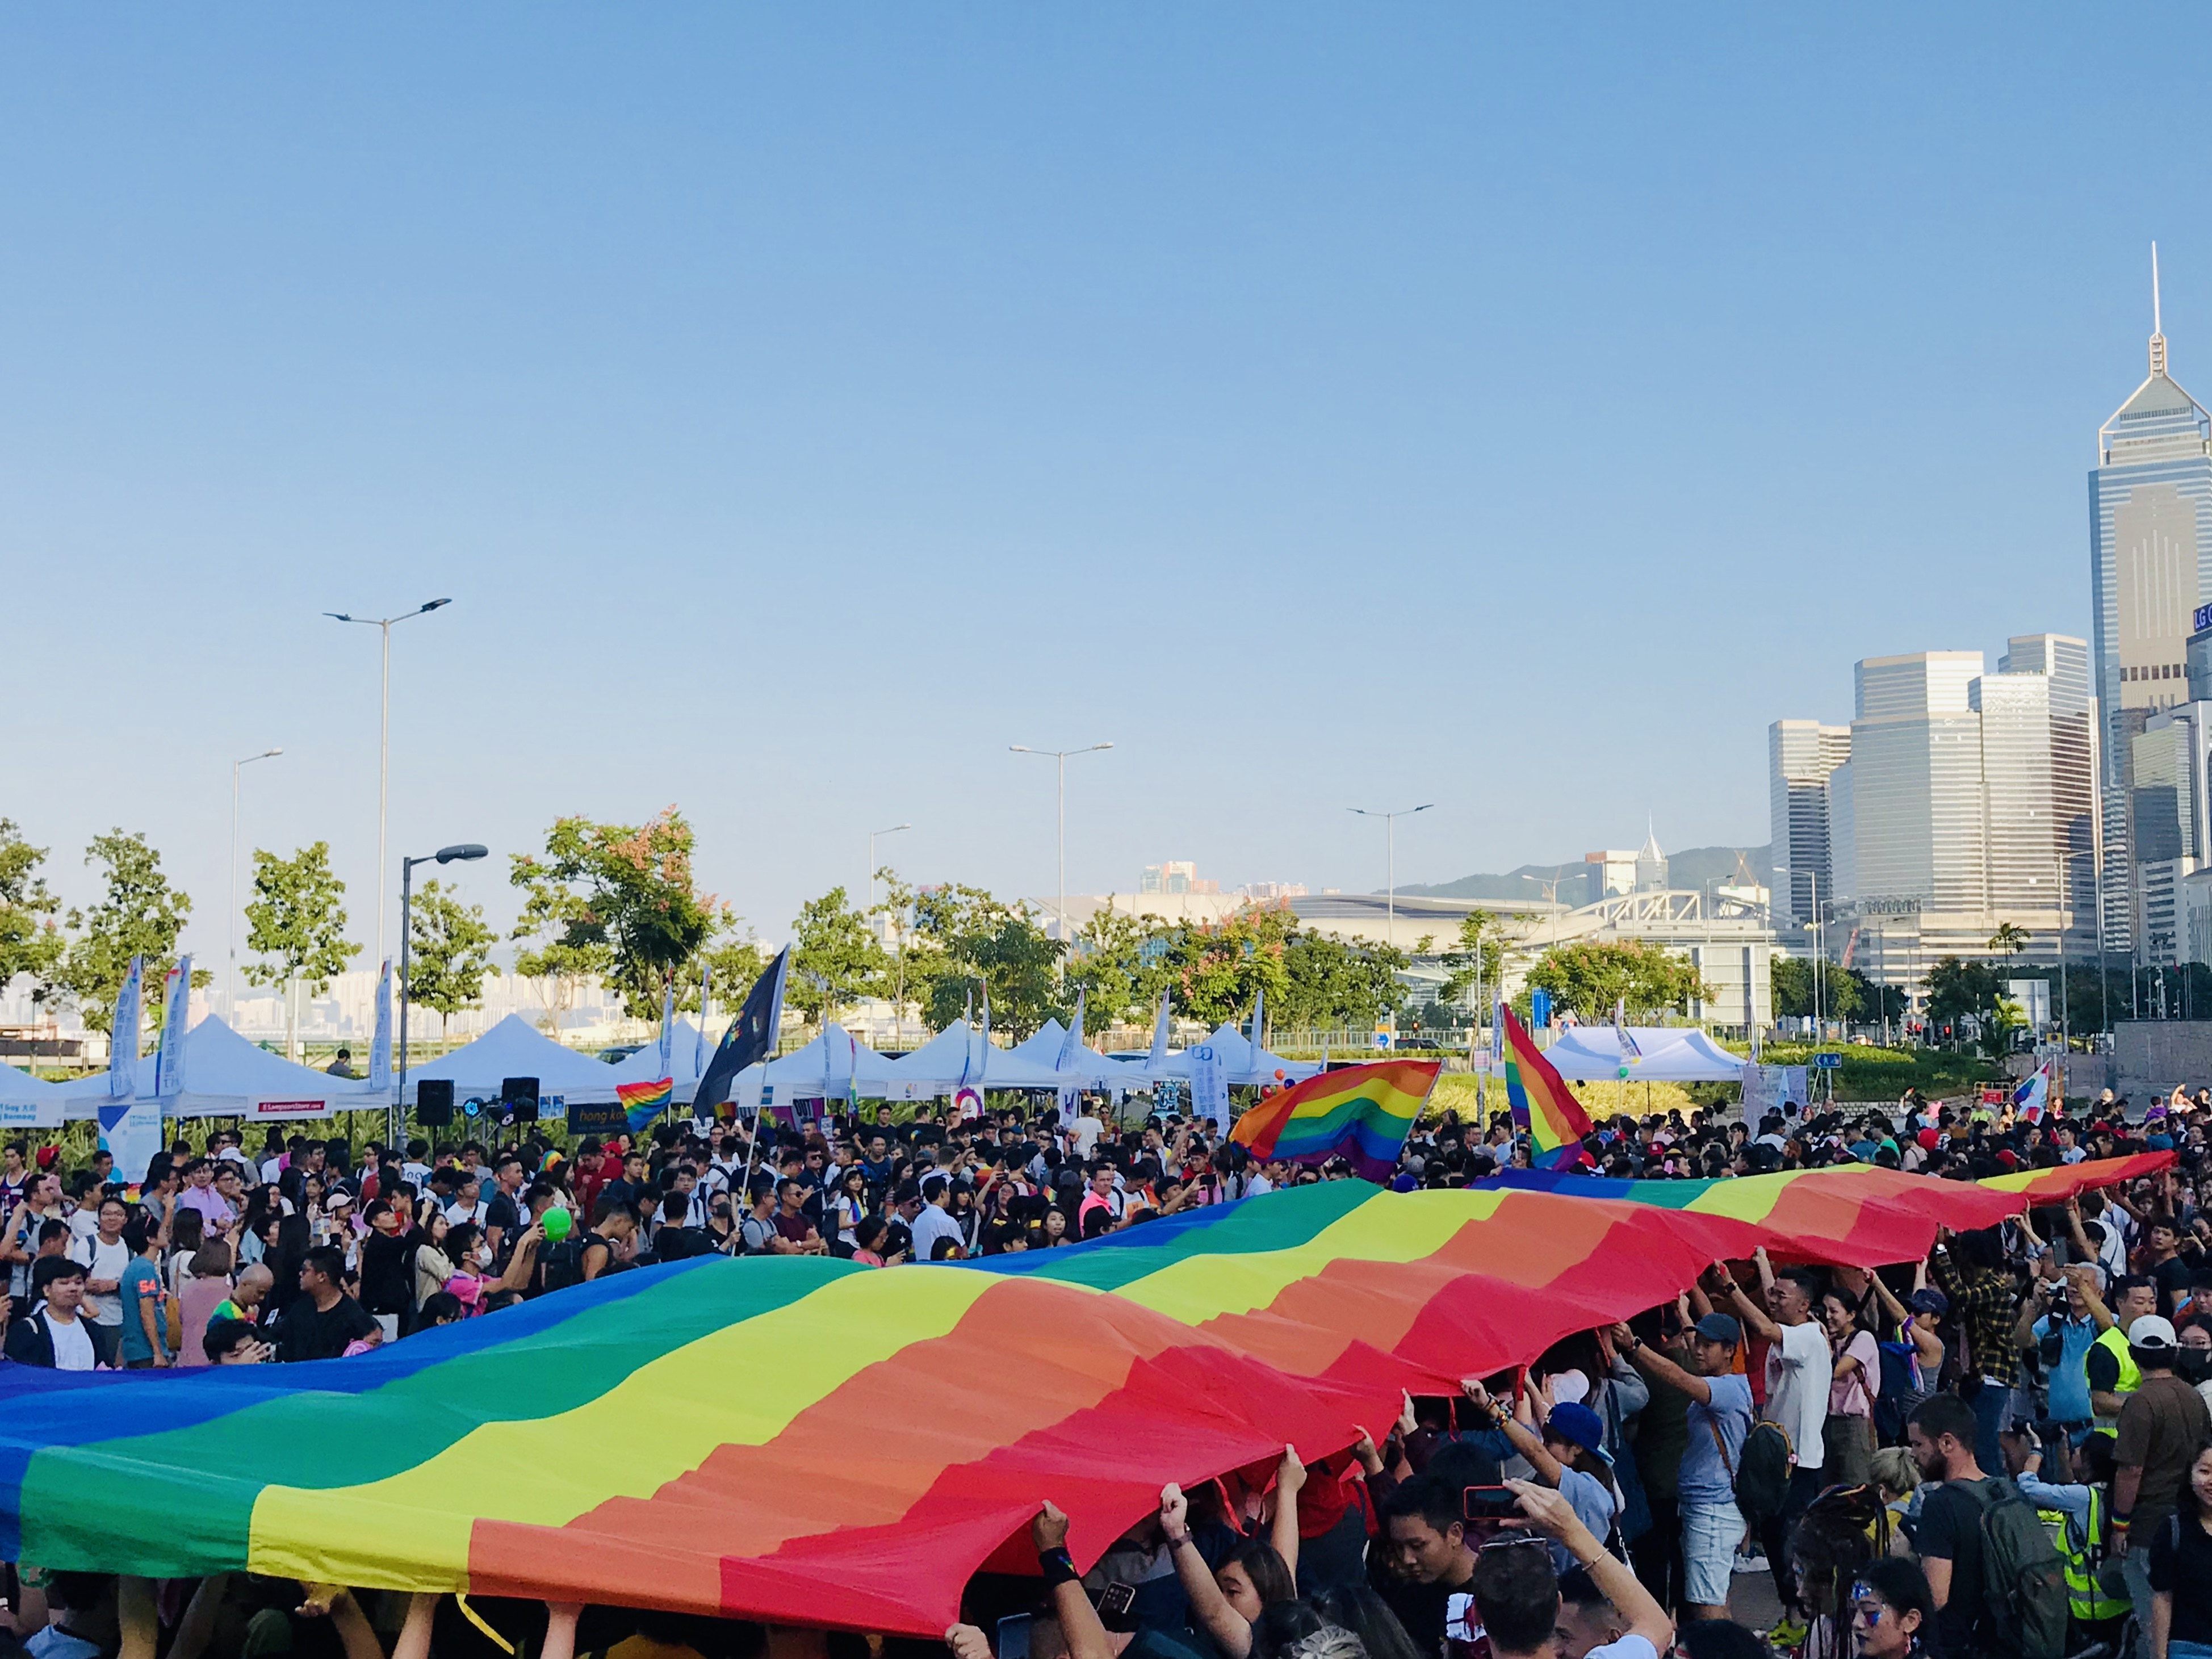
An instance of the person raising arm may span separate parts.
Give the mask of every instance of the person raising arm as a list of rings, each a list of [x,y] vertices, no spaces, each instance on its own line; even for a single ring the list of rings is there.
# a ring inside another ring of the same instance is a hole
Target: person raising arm
[[[1514,1493],[1529,1530],[1561,1549],[1588,1573],[1596,1589],[1613,1606],[1626,1630],[1619,1639],[1591,1651],[1585,1659],[1656,1659],[1674,1642],[1674,1622],[1631,1570],[1607,1552],[1561,1493],[1531,1482],[1509,1480],[1503,1484]],[[1471,1583],[1474,1598],[1495,1659],[1553,1659],[1559,1605],[1558,1581],[1547,1552],[1506,1547],[1481,1551]]]

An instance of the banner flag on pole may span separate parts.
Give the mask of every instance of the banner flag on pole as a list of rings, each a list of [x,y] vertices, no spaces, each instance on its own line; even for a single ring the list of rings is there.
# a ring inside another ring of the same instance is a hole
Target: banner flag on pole
[[[737,1075],[750,1065],[772,1059],[781,1024],[790,950],[787,945],[767,967],[751,988],[701,1077],[694,1106],[695,1115],[702,1115],[727,1103]]]
[[[173,1101],[185,1086],[184,1042],[189,1023],[191,957],[187,953],[167,972],[164,1000],[164,1020],[156,1050],[155,1098]]]
[[[393,1083],[392,962],[387,957],[381,966],[376,993],[374,1033],[370,1048],[368,1081],[374,1089],[389,1089]]]
[[[140,1042],[143,958],[134,954],[118,991],[111,1021],[111,1060],[108,1092],[112,1100],[133,1099],[137,1094],[137,1066]]]

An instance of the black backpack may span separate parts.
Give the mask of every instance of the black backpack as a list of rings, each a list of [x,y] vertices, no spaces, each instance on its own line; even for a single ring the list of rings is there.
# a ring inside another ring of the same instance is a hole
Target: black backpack
[[[1767,1522],[1781,1515],[1786,1498],[1794,1451],[1789,1435],[1778,1424],[1755,1420],[1747,1431],[1738,1459],[1731,1460],[1717,1422],[1709,1414],[1706,1423],[1729,1478],[1737,1505],[1754,1538]]]
[[[2040,1517],[2010,1479],[1987,1477],[1977,1483],[1953,1483],[1978,1506],[1984,1607],[1988,1632],[2001,1652],[2024,1659],[2062,1659],[2066,1649],[2069,1603],[2063,1560]]]

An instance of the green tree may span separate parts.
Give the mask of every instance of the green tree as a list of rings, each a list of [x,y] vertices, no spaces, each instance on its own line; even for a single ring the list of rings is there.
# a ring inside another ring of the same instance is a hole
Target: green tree
[[[1171,933],[1167,958],[1178,1011],[1210,1026],[1245,1018],[1261,993],[1279,1006],[1289,983],[1284,958],[1297,929],[1295,919],[1286,909],[1247,908],[1212,923],[1182,925]]]
[[[563,981],[568,1000],[581,980],[597,975],[618,991],[631,1018],[657,1019],[667,983],[690,975],[700,951],[726,921],[726,912],[710,896],[696,893],[691,868],[696,836],[686,821],[672,805],[641,826],[595,823],[578,816],[559,818],[548,832],[544,855],[514,854],[509,878],[526,897],[513,938],[535,943],[517,958],[517,971]]]
[[[48,849],[30,846],[13,821],[0,817],[0,992],[3,992],[19,977],[29,977],[33,1004],[42,1004],[56,991],[65,943],[56,922],[61,907],[40,873]]]
[[[951,884],[918,893],[914,900],[914,942],[907,951],[904,968],[931,1029],[941,1031],[963,1015],[971,999],[989,998],[994,1027],[1018,1041],[1032,1033],[1048,1018],[1066,1018],[1073,1011],[1057,969],[1066,946],[1048,936],[1024,908],[1007,905],[983,890]]]
[[[287,1054],[297,1057],[297,994],[319,996],[362,947],[345,939],[344,884],[330,868],[328,842],[318,841],[288,860],[260,848],[254,852],[253,898],[245,908],[249,926],[248,946],[264,958],[245,969],[249,982],[286,986]]]
[[[2008,921],[2000,924],[1989,940],[1989,949],[2009,958],[2026,951],[2031,937],[2025,929]]]
[[[1271,997],[1278,1028],[1365,1030],[1403,1000],[1397,975],[1410,964],[1407,954],[1386,945],[1348,942],[1336,936],[1301,930],[1285,939],[1283,955],[1284,984],[1279,996]]]
[[[842,885],[805,904],[793,925],[792,955],[784,998],[810,1024],[824,1025],[842,1010],[865,998],[880,994],[885,957],[865,916],[849,904],[846,890]]]
[[[1778,1017],[1793,1018],[1810,1018],[1814,1012],[1814,988],[1813,965],[1809,959],[1776,952],[1770,962],[1771,991],[1773,1012]]]
[[[738,1007],[766,966],[768,957],[750,927],[742,927],[742,918],[727,916],[717,934],[699,954],[698,963],[711,971],[710,994],[726,1018]],[[696,972],[687,976],[688,989],[679,989],[678,1010],[699,1012]]]
[[[1632,1023],[1645,1023],[1665,1011],[1682,1011],[1691,1000],[1709,1000],[1714,994],[1691,963],[1657,945],[1638,940],[1584,940],[1553,947],[1543,954],[1528,975],[1528,986],[1549,991],[1558,1009],[1573,1012],[1586,1024],[1610,1022],[1619,1003]]]
[[[1168,967],[1168,930],[1155,920],[1141,919],[1114,909],[1110,897],[1076,935],[1064,979],[1069,991],[1082,993],[1087,1036],[1116,1023],[1149,1024],[1170,975]]]
[[[485,977],[499,974],[489,954],[499,936],[484,921],[482,905],[465,904],[449,886],[432,878],[412,898],[408,987],[409,1001],[440,1013],[441,1039],[451,1015],[480,1005]]]
[[[1927,975],[1929,1019],[1939,1025],[1966,1017],[1993,1020],[2002,987],[1996,973],[1987,963],[1946,956],[1932,966]]]
[[[157,1030],[165,1012],[159,991],[176,960],[176,944],[191,907],[190,896],[170,884],[156,853],[141,833],[116,830],[92,841],[84,859],[103,871],[104,891],[100,902],[85,910],[71,909],[67,919],[70,938],[61,960],[58,978],[88,1028],[104,1031],[110,1028],[113,1006],[134,955],[142,957],[147,1023]],[[194,985],[211,983],[211,974],[196,969]]]
[[[1448,972],[1437,994],[1440,1003],[1466,1006],[1479,984],[1486,1000],[1496,994],[1502,983],[1505,942],[1499,920],[1487,911],[1474,910],[1462,919],[1453,946],[1439,958]],[[1477,1016],[1486,1017],[1486,1010],[1480,1010]]]

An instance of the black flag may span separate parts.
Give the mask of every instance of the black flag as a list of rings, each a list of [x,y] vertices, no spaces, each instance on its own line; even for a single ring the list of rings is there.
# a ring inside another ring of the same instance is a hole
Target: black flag
[[[773,1056],[780,1028],[789,951],[787,945],[760,975],[724,1036],[700,1080],[694,1099],[693,1113],[699,1118],[726,1103],[735,1079],[746,1066]]]

